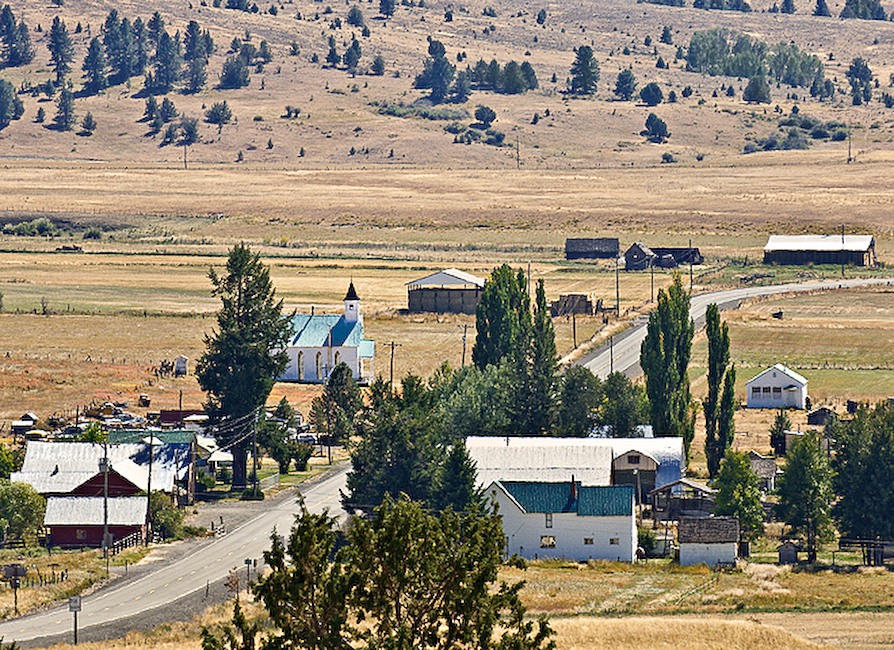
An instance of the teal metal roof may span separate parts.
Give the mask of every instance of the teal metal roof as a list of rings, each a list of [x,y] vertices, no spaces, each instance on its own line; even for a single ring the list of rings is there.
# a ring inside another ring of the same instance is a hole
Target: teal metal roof
[[[580,516],[624,516],[633,514],[634,487],[629,485],[619,486],[577,486],[576,497],[572,498],[571,482],[553,483],[501,481],[500,483],[508,494],[514,498],[526,513],[575,513]]]
[[[109,432],[109,444],[139,443],[148,438],[151,434],[155,440],[163,443],[174,444],[172,443],[187,444],[192,443],[195,438],[195,432],[187,430],[157,430],[136,429],[132,430],[113,430]]]
[[[374,341],[363,338],[363,316],[359,316],[356,322],[346,322],[344,315],[330,314],[297,314],[293,319],[293,331],[296,332],[288,347],[310,348],[335,347],[358,347],[361,358],[372,358],[374,354]]]

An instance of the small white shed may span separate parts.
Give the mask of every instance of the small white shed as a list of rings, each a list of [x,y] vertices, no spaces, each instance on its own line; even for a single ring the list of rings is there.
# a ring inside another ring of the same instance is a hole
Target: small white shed
[[[748,408],[788,408],[805,409],[808,392],[808,380],[804,377],[781,364],[777,364],[763,371],[746,383],[746,399]]]
[[[678,526],[678,540],[680,552],[680,565],[706,564],[710,566],[735,562],[737,555],[737,547],[739,540],[739,522],[737,517],[715,516],[710,517],[682,517]]]

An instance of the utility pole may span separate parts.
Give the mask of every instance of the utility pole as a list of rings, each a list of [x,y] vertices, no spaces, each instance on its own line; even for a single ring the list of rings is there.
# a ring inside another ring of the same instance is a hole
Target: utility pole
[[[841,240],[842,248],[841,269],[842,277],[845,277],[845,262],[846,258],[845,235],[845,225],[842,224],[841,229]]]
[[[520,154],[519,141],[519,137],[517,134],[516,139],[516,157],[517,169],[520,169]]]
[[[654,258],[650,258],[650,269],[651,291],[651,295],[650,302],[654,302],[655,298],[654,293]]]
[[[688,251],[689,255],[690,285],[689,292],[691,297],[693,289],[693,262],[692,245],[692,241],[690,238],[689,243],[689,247]]]
[[[613,356],[613,336],[614,335],[610,336],[610,373],[614,373]]]
[[[145,539],[145,545],[148,546],[150,541],[151,531],[151,483],[154,447],[154,435],[150,430],[149,449],[149,464],[148,469],[147,492],[146,530]]]
[[[616,292],[616,315],[619,320],[620,318],[620,310],[619,277],[619,265],[621,258],[615,258]]]
[[[465,366],[466,352],[467,334],[468,324],[464,324],[461,326],[463,329],[463,334],[462,341],[463,345],[462,350],[462,364],[461,368]]]
[[[257,435],[258,424],[260,412],[259,408],[255,413],[252,426],[253,461],[253,466],[254,486],[253,490],[254,496],[257,496],[259,491],[258,468],[258,458]]]
[[[108,474],[109,470],[108,447],[107,441],[103,446],[104,450],[103,458],[100,461],[100,469],[103,473],[103,537],[102,541],[103,555],[106,560],[106,573],[107,579],[109,572],[109,541],[108,518]]]
[[[394,354],[396,345],[394,341],[391,341],[390,346],[391,350],[390,359],[390,371],[389,386],[393,389],[394,365]]]

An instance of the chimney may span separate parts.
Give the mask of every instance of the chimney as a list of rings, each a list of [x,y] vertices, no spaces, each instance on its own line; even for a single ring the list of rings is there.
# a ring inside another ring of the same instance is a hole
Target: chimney
[[[571,479],[571,499],[576,499],[577,497],[577,488],[576,483],[573,475],[572,474]]]

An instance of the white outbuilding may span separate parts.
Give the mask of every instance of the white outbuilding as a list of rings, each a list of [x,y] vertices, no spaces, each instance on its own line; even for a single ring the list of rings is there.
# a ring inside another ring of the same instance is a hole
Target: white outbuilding
[[[678,525],[678,540],[680,552],[679,565],[705,564],[709,566],[734,563],[737,556],[739,537],[739,522],[737,517],[682,517]]]
[[[746,399],[748,408],[794,408],[802,410],[806,408],[808,392],[808,380],[804,377],[781,364],[776,364],[749,380],[746,384]]]
[[[636,556],[637,532],[634,511],[634,489],[630,486],[583,486],[572,477],[564,482],[493,481],[487,489],[487,495],[498,505],[509,555],[516,554],[526,559],[559,558],[579,561],[602,560],[632,562]]]

